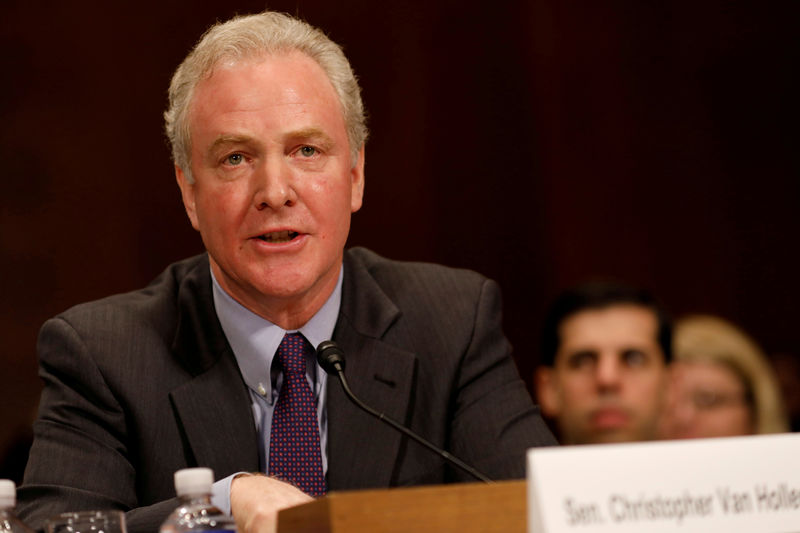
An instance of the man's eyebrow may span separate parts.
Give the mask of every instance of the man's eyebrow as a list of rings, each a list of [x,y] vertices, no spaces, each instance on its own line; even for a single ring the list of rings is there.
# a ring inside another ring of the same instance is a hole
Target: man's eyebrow
[[[320,128],[314,127],[309,127],[287,132],[283,135],[284,141],[313,141],[322,145],[322,149],[329,149],[336,144],[334,139]],[[205,152],[211,155],[224,148],[231,145],[237,145],[248,144],[258,140],[250,135],[224,134],[217,136]]]
[[[247,143],[253,140],[253,137],[246,135],[220,135],[215,139],[209,147],[208,152],[210,153],[215,151],[220,147],[232,144],[238,144]]]
[[[285,139],[317,139],[322,143],[326,145],[333,145],[335,140],[322,130],[322,129],[314,127],[310,127],[288,132],[284,136]]]

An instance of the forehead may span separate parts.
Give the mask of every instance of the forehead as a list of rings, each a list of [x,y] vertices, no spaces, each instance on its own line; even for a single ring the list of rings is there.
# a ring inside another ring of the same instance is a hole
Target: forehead
[[[564,349],[585,348],[619,348],[629,345],[645,347],[657,345],[658,320],[654,311],[646,307],[634,304],[621,304],[595,309],[586,309],[573,314],[564,319],[559,327],[560,347]]]
[[[682,362],[676,362],[676,371],[680,377],[679,384],[687,388],[695,388],[710,389],[720,391],[735,391],[744,389],[744,384],[735,371],[725,365],[708,361],[698,360],[700,361]]]
[[[325,122],[331,127],[339,128],[344,132],[344,119],[338,96],[327,75],[317,62],[302,52],[295,50],[272,54],[263,54],[241,59],[220,61],[206,78],[202,79],[195,88],[189,110],[189,125],[193,133],[219,121],[227,125],[257,120],[268,121],[270,126],[284,126],[279,120],[294,119],[320,120]]]

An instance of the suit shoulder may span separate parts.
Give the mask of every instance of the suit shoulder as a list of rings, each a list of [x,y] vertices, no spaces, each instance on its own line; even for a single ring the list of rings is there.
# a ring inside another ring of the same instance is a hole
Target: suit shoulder
[[[351,260],[364,268],[377,278],[390,278],[395,277],[410,280],[424,281],[429,279],[435,281],[450,280],[463,284],[482,284],[488,279],[477,272],[467,269],[450,267],[439,264],[427,262],[401,261],[389,259],[363,247],[356,247],[348,250],[347,254]]]
[[[352,267],[364,269],[391,299],[398,303],[411,298],[415,303],[419,303],[420,299],[472,306],[487,283],[493,283],[486,277],[472,270],[449,267],[433,263],[390,260],[365,248],[354,248],[347,251],[348,261]]]
[[[56,318],[65,320],[77,329],[90,328],[96,331],[106,327],[112,327],[119,330],[132,323],[148,323],[158,329],[170,326],[170,320],[174,320],[177,313],[178,297],[179,290],[186,280],[200,272],[208,270],[208,260],[206,255],[199,255],[171,264],[148,285],[140,289],[110,296],[76,305],[59,314]]]

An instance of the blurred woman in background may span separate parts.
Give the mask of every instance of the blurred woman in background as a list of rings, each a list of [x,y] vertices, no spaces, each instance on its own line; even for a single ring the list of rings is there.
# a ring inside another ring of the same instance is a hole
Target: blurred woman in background
[[[768,360],[756,343],[748,335],[732,324],[718,317],[705,315],[692,315],[677,321],[674,331],[674,358],[671,388],[663,425],[663,436],[671,439],[730,436],[784,432],[789,430],[788,418],[782,400],[778,383]]]

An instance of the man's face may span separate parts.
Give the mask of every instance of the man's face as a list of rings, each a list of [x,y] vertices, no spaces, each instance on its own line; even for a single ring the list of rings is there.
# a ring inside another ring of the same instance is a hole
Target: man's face
[[[545,415],[556,419],[564,444],[573,444],[637,441],[655,438],[661,410],[663,406],[667,376],[663,353],[657,341],[658,322],[655,313],[642,306],[624,304],[580,311],[567,317],[559,326],[560,344],[553,368],[540,367],[537,376],[537,390],[540,404]]]
[[[301,326],[320,308],[335,286],[350,225],[350,215],[361,207],[363,191],[363,146],[354,167],[341,107],[330,81],[317,63],[299,51],[218,65],[211,76],[197,84],[190,111],[192,173],[196,181],[190,185],[183,171],[176,167],[176,175],[191,224],[199,231],[210,256],[212,270],[223,288],[244,306],[282,326],[292,328]]]

